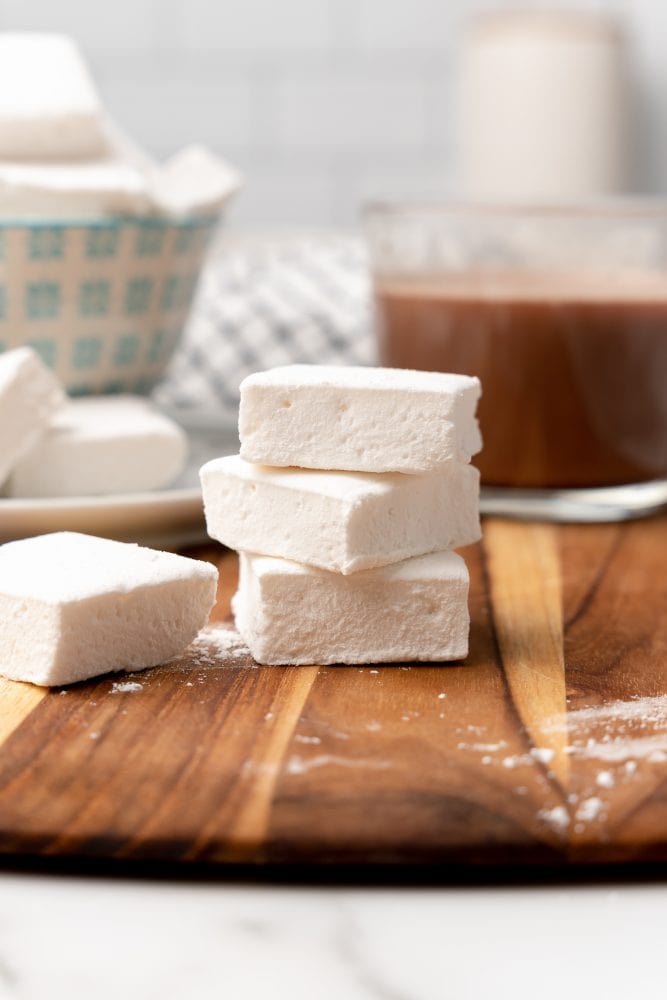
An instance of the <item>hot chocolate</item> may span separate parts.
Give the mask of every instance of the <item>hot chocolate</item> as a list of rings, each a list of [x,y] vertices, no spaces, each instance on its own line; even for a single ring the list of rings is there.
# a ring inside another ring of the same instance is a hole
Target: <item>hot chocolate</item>
[[[484,451],[475,460],[487,485],[535,487],[607,486],[667,477],[667,283],[656,276],[616,279],[609,277],[488,275],[478,275],[380,276],[376,281],[376,309],[381,363],[401,367],[457,372],[479,376],[484,390],[479,410],[484,442]]]

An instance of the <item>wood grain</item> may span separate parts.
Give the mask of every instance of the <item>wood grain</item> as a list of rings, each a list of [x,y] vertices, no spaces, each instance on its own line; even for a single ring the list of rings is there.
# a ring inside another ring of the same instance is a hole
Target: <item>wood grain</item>
[[[505,523],[490,518],[486,525],[485,544],[488,559],[490,596],[499,651],[512,700],[534,747],[548,750],[549,768],[565,788],[569,782],[569,758],[566,752],[567,745],[562,586],[556,527],[546,524]],[[562,720],[562,726],[554,726],[553,720]]]
[[[268,830],[272,803],[277,780],[287,748],[292,738],[302,710],[317,675],[318,668],[314,666],[297,671],[286,671],[281,679],[281,683],[265,722],[273,721],[263,739],[257,740],[252,755],[244,761],[243,767],[249,777],[230,822],[227,837],[230,844],[236,847],[235,861],[252,860],[265,842]],[[217,816],[212,822],[201,829],[193,845],[191,856],[195,858],[217,829]]]
[[[46,694],[45,690],[32,685],[10,681],[0,677],[0,752],[2,744],[11,734],[30,714]]]
[[[466,664],[421,666],[258,668],[246,653],[225,651],[212,635],[178,661],[137,676],[140,691],[119,692],[111,676],[50,694],[5,681],[0,691],[0,851],[9,855],[201,862],[576,863],[667,860],[667,521],[667,517],[620,526],[562,527],[488,520],[483,543],[464,552],[471,571],[471,647]],[[237,569],[234,555],[211,547],[191,554],[219,563],[222,580],[212,625],[227,620]]]

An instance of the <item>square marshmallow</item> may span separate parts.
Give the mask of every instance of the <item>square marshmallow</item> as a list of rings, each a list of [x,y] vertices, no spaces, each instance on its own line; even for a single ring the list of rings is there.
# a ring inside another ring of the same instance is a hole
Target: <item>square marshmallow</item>
[[[467,656],[469,624],[467,601],[469,578],[464,561],[452,552],[439,552],[386,567],[364,571],[348,577],[280,559],[241,553],[239,589],[232,601],[237,627],[256,661],[267,664],[317,664],[455,660]]]
[[[419,473],[433,470],[454,459],[466,462],[482,447],[475,412],[481,390],[479,379],[461,375],[393,369],[304,365],[291,365],[251,375],[242,382],[239,419],[242,458],[250,462],[279,466],[357,471]]]
[[[205,214],[218,212],[240,187],[242,183],[241,177],[235,170],[205,147],[198,145],[189,145],[177,153],[152,173],[152,195],[159,210],[171,215]]]
[[[129,396],[78,399],[54,415],[47,430],[29,452],[15,465],[7,486],[7,495],[14,497],[57,497],[130,493],[157,489],[170,483],[183,469],[187,452],[187,439],[181,428],[161,413],[145,398]]]
[[[0,163],[0,214],[14,218],[47,215],[51,218],[64,218],[147,213],[151,210],[148,183],[140,171],[131,164],[110,160],[81,163],[37,163],[7,162]]]
[[[290,559],[345,574],[396,562],[423,553],[455,548],[476,541],[480,536],[478,508],[479,473],[473,466],[454,462],[436,472],[415,476],[271,468],[245,462],[237,455],[211,461],[200,470],[209,535],[231,548]]]
[[[45,366],[37,354],[29,348],[19,348],[0,355],[0,486],[4,481],[16,462],[34,445],[46,428],[51,417],[65,402],[65,395],[53,373]]]
[[[0,673],[9,678],[46,686],[69,684],[112,671],[137,670],[158,665],[181,653],[205,625],[216,596],[217,571],[211,564],[133,545],[74,533],[56,533],[0,546]]]
[[[0,159],[50,160],[86,159],[104,156],[108,150],[101,103],[91,77],[78,49],[72,39],[64,35],[31,33],[0,33]]]

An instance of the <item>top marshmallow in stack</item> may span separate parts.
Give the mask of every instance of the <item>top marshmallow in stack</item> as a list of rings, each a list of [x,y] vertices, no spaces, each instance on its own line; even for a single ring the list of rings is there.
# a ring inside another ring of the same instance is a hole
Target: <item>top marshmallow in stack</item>
[[[380,473],[393,472],[416,474],[435,471],[453,460],[467,462],[481,449],[482,441],[475,413],[481,390],[479,379],[462,375],[397,369],[290,365],[248,376],[242,383],[239,422],[242,458],[249,462],[283,467]]]

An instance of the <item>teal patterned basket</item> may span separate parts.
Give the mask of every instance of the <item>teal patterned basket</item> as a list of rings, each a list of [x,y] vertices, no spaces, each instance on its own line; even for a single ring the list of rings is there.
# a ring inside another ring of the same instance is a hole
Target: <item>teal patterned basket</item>
[[[0,352],[24,345],[32,346],[59,376],[71,395],[124,392],[149,393],[163,373],[180,338],[211,236],[219,220],[215,216],[178,220],[147,217],[97,220],[0,221]]]

